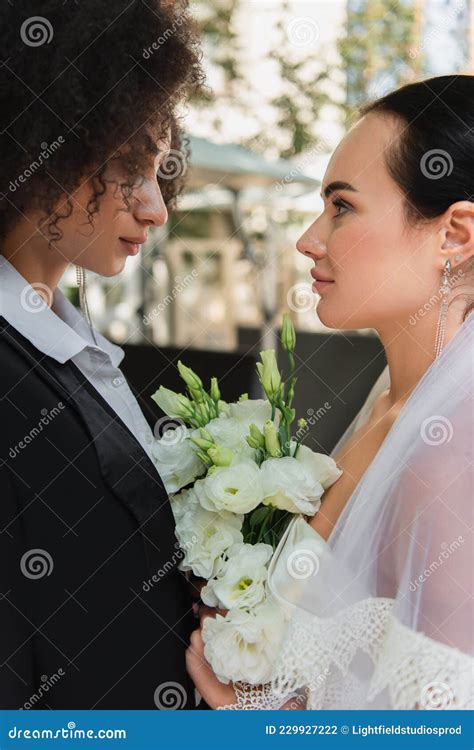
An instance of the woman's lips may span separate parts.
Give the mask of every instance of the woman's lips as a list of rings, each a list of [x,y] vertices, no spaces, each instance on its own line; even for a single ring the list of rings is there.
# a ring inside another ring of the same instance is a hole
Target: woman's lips
[[[323,278],[319,276],[315,269],[311,269],[311,275],[314,280],[312,286],[313,291],[320,292],[324,289],[331,285],[335,283],[333,280],[328,280]]]
[[[126,249],[128,255],[134,256],[138,254],[140,250],[141,245],[137,243],[126,240],[120,237],[120,241]]]
[[[319,293],[323,290],[335,283],[336,282],[330,281],[314,280],[312,286],[313,291],[315,291]]]

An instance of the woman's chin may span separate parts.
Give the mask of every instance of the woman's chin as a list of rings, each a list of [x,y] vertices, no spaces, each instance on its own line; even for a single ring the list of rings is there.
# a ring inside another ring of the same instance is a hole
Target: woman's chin
[[[101,276],[106,277],[111,277],[115,276],[119,274],[124,270],[127,258],[123,256],[111,258],[106,260],[100,263],[95,267],[90,269],[95,273]]]
[[[318,317],[321,322],[325,326],[329,328],[339,329],[339,328],[343,327],[343,320],[339,310],[339,314],[337,314],[337,310],[331,310],[331,306],[327,305],[322,297],[318,304],[316,309]]]
[[[321,299],[317,307],[317,314],[320,321],[325,327],[336,330],[352,330],[364,327],[359,320],[352,316],[350,312],[344,310],[339,306],[329,303],[323,299]]]

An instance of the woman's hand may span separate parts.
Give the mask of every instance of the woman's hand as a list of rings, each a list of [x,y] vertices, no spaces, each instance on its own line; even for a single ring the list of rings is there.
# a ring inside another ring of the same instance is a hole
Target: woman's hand
[[[208,614],[204,614],[201,621],[201,627],[191,633],[190,645],[186,652],[186,663],[188,672],[196,687],[202,697],[210,708],[215,709],[227,705],[236,703],[236,695],[232,684],[225,685],[219,681],[204,656],[204,644],[201,633],[202,629],[202,622],[205,616],[215,616],[216,610],[210,610]],[[280,706],[281,710],[296,710],[305,708],[305,702],[294,697]]]
[[[213,709],[229,704],[235,703],[236,697],[232,684],[225,685],[218,680],[204,656],[204,645],[201,633],[201,627],[191,633],[190,645],[186,652],[186,663],[188,672],[196,687],[200,694],[208,705]]]

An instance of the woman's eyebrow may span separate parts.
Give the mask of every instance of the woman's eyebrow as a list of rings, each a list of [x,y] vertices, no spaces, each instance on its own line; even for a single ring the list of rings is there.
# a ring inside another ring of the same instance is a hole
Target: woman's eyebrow
[[[333,181],[326,186],[323,191],[321,197],[327,198],[334,192],[338,190],[347,190],[357,192],[356,188],[351,185],[350,183],[342,181]]]

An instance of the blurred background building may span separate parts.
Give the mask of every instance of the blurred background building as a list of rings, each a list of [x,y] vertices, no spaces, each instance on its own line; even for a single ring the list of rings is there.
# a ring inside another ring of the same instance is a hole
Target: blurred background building
[[[325,328],[315,313],[316,301],[308,278],[309,261],[294,250],[297,238],[323,208],[318,189],[331,153],[353,119],[358,105],[406,82],[433,75],[473,71],[473,2],[467,0],[196,0],[192,5],[202,34],[208,89],[183,112],[191,151],[188,160],[176,159],[175,169],[187,170],[188,186],[166,227],[154,230],[140,256],[128,259],[124,274],[112,279],[92,278],[89,283],[89,302],[96,327],[127,349],[128,375],[141,389],[151,393],[160,383],[176,386],[175,360],[180,356],[188,363],[201,362],[231,379],[240,368],[246,373],[242,390],[256,389],[248,363],[260,349],[274,346],[283,311],[290,310],[299,335],[300,391],[298,410],[315,412],[321,403],[330,403],[335,411],[324,433],[312,438],[329,451],[344,426],[354,414],[385,362],[374,331],[334,332]],[[66,291],[75,296],[73,271],[63,279]]]

